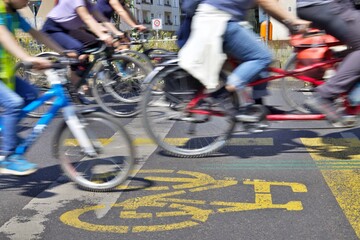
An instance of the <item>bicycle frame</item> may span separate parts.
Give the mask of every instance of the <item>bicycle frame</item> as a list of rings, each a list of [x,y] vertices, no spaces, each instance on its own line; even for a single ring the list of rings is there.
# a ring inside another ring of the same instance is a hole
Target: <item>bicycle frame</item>
[[[61,82],[63,80],[58,76],[56,70],[50,69],[45,71],[46,75],[51,79],[51,86],[49,90],[40,97],[33,101],[23,108],[21,112],[20,119],[25,118],[29,112],[33,111],[39,107],[45,104],[49,99],[55,99],[51,107],[37,122],[33,127],[31,132],[17,147],[15,151],[16,154],[24,154],[26,151],[36,140],[44,131],[49,124],[54,118],[61,108],[63,112],[64,119],[75,137],[78,141],[80,145],[88,155],[92,156],[97,154],[95,150],[81,125],[80,121],[76,114],[75,108],[69,100],[68,94],[64,91],[64,87]]]
[[[280,68],[276,68],[272,67],[268,68],[268,72],[276,74],[265,78],[261,78],[248,84],[249,87],[255,86],[263,83],[268,82],[286,77],[293,77],[299,80],[304,82],[308,82],[318,86],[324,83],[324,81],[302,75],[301,74],[307,71],[322,67],[329,65],[331,66],[343,60],[342,58],[333,59],[327,60],[307,66],[295,69],[296,70],[287,71]],[[271,114],[266,116],[266,119],[270,121],[301,120],[321,120],[325,119],[325,115],[321,114]],[[186,112],[191,114],[191,113],[204,115],[223,116],[224,114],[218,111],[197,109],[196,108],[201,99],[208,97],[208,94],[205,94],[201,89],[192,100],[188,104],[186,107]],[[347,100],[345,103],[346,110],[348,114],[355,115],[360,113],[360,106],[352,106],[351,107]]]

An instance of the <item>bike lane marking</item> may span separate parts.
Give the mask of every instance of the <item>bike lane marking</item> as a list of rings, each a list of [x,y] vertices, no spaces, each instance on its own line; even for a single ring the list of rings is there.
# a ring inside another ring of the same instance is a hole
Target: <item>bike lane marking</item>
[[[112,206],[119,198],[122,192],[110,192],[106,194],[83,191],[76,188],[74,183],[63,184],[65,176],[60,176],[57,181],[50,185],[48,189],[41,193],[35,198],[34,198],[23,208],[21,213],[8,220],[4,225],[0,226],[0,232],[14,239],[23,240],[25,235],[29,239],[37,239],[46,230],[45,227],[46,222],[50,219],[52,213],[65,206],[72,201],[80,201],[90,205],[102,205],[103,207],[95,212],[96,218],[100,219],[105,216]],[[142,146],[141,156],[137,151],[137,158],[140,159],[135,167],[133,174],[135,175],[142,167],[148,157],[156,150],[157,146]],[[132,127],[131,135],[136,136],[145,134],[141,127],[141,122],[139,118],[136,118],[126,126]],[[100,139],[103,144],[107,144],[112,140]],[[68,139],[68,144],[74,144],[73,140]],[[130,182],[127,182],[123,184],[125,186]]]
[[[286,203],[277,204],[272,202],[271,186],[290,187],[292,192],[299,193],[307,192],[306,186],[300,183],[284,182],[278,182],[259,180],[245,180],[240,183],[236,180],[232,179],[223,179],[217,180],[205,173],[189,171],[179,171],[159,169],[154,170],[140,170],[139,174],[156,174],[144,178],[148,180],[152,179],[165,184],[173,183],[172,187],[164,188],[152,187],[143,190],[148,191],[169,190],[165,192],[128,199],[113,205],[113,209],[119,209],[119,214],[118,225],[105,225],[83,217],[87,213],[101,209],[104,206],[98,205],[81,208],[68,211],[61,215],[60,219],[63,223],[73,227],[89,231],[98,232],[124,233],[168,231],[196,226],[207,221],[212,214],[247,211],[265,209],[281,209],[289,211],[301,211],[303,208],[301,201],[290,201]],[[254,202],[248,201],[245,202],[217,201],[181,198],[183,195],[215,189],[219,189],[236,186],[237,184],[252,185],[254,190]],[[142,225],[131,224],[125,225],[127,220],[135,220],[141,220]],[[172,177],[157,176],[156,173],[163,174],[163,173],[177,175]],[[163,218],[167,218],[165,223],[157,223],[156,220]],[[186,217],[190,218],[187,220],[182,219],[178,220],[177,217]],[[164,208],[168,211],[158,211],[159,208]],[[112,218],[112,223],[117,220]],[[147,220],[150,225],[145,225]],[[153,207],[155,211],[150,211]]]
[[[353,134],[349,133],[345,133],[341,135],[346,138],[301,138],[302,142],[305,146],[321,172],[326,182],[344,213],[346,217],[352,226],[357,236],[360,238],[360,149],[360,140]]]

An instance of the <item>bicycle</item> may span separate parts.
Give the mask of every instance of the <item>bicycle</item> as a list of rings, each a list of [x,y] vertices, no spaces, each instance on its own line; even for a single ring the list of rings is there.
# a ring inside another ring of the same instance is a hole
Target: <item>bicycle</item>
[[[151,70],[150,68],[133,58],[120,53],[115,53],[113,47],[109,47],[103,44],[99,47],[85,50],[83,54],[89,54],[91,59],[87,67],[84,71],[78,85],[74,87],[70,82],[67,86],[74,99],[79,103],[84,103],[78,97],[78,88],[83,84],[88,83],[92,90],[91,92],[95,99],[102,109],[112,115],[118,117],[130,117],[136,115],[139,111],[137,106],[140,100],[141,86],[142,82],[145,77]],[[39,87],[41,92],[47,91],[49,87],[46,81],[46,77],[42,71],[28,70],[23,72],[24,78],[28,79],[33,84]],[[39,117],[53,104],[49,101],[47,104],[38,109],[34,112],[29,113],[30,116]],[[44,52],[37,55],[39,57],[57,58],[60,54],[51,52]]]
[[[168,60],[173,59],[177,57],[177,53],[167,50],[163,48],[147,48],[145,44],[148,43],[148,37],[149,36],[145,35],[150,33],[148,31],[144,32],[139,32],[138,29],[133,29],[130,34],[125,33],[126,37],[130,38],[130,42],[126,43],[121,43],[121,45],[136,46],[140,46],[136,50],[126,49],[119,52],[123,54],[128,54],[133,57],[150,65],[152,69],[157,65]]]
[[[290,41],[290,45],[294,48],[292,53],[286,62],[284,68],[287,71],[293,70],[299,67],[310,65],[314,63],[323,61],[327,59],[340,58],[342,59],[349,52],[346,46],[342,44],[339,40],[330,35],[327,34],[323,31],[316,29],[310,29],[307,33],[303,34],[292,35]],[[303,103],[307,98],[311,96],[314,89],[318,84],[308,83],[309,82],[292,81],[292,79],[284,78],[282,82],[282,91],[283,97],[287,104],[294,109],[300,112],[306,113],[310,113],[310,110],[305,107]],[[325,81],[335,74],[337,66],[340,62],[332,66],[324,66],[311,70],[303,74],[306,76]]]
[[[28,113],[45,104],[47,101],[52,100],[51,108],[34,124],[31,132],[20,142],[15,151],[16,154],[25,154],[27,150],[45,130],[61,109],[63,113],[63,119],[58,128],[54,138],[53,151],[56,158],[60,160],[61,167],[65,174],[81,188],[86,190],[95,191],[107,191],[112,189],[124,182],[133,168],[135,161],[134,157],[135,153],[130,137],[123,127],[114,119],[105,113],[94,112],[94,110],[78,111],[72,103],[68,92],[65,86],[67,82],[66,73],[66,67],[75,60],[59,57],[58,61],[54,62],[51,68],[44,71],[50,84],[49,90],[23,108],[21,114],[21,119],[24,119]],[[17,70],[20,66],[24,69],[28,69],[32,67],[27,64],[17,64]]]
[[[198,157],[205,156],[222,148],[230,137],[237,123],[236,119],[228,111],[226,105],[231,100],[235,106],[239,104],[234,94],[229,93],[222,87],[212,93],[207,93],[202,85],[194,78],[178,66],[177,60],[167,62],[156,68],[147,77],[144,82],[145,86],[143,101],[141,106],[143,115],[143,123],[148,134],[161,148],[171,155],[182,157]],[[288,85],[288,78],[291,77],[304,86],[304,82],[308,82],[317,86],[325,82],[322,80],[316,79],[305,74],[311,71],[325,68],[330,69],[336,68],[336,64],[342,62],[342,57],[331,57],[306,66],[300,66],[293,70],[287,70],[271,67],[267,70],[272,74],[265,78],[261,78],[247,85],[251,87],[263,83],[283,78],[283,85]],[[308,113],[267,115],[261,107],[254,105],[253,110],[259,117],[263,116],[263,121],[256,123],[240,122],[246,131],[262,131],[268,126],[267,121],[304,120],[324,120],[325,116],[321,114],[312,114]],[[348,114],[355,115],[360,114],[360,108],[357,104],[352,107],[346,94],[338,104],[342,104]],[[352,126],[355,122],[354,117],[349,117],[345,125]],[[226,75],[221,74],[220,78],[224,83]],[[171,84],[177,86],[171,88]],[[233,62],[233,67],[237,64]]]

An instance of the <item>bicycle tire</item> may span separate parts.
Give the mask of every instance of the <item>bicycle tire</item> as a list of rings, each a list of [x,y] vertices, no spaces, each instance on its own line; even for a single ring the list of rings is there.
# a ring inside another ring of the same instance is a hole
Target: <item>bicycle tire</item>
[[[21,69],[18,71],[19,76],[26,81],[35,86],[36,86],[39,92],[39,96],[40,96],[44,93],[50,89],[50,85],[47,79],[47,77],[42,70],[28,69],[25,70]],[[42,116],[48,111],[52,104],[52,100],[46,102],[42,105],[33,111],[29,113],[28,112],[28,116],[38,118]],[[46,58],[51,57],[58,57],[59,55],[58,53],[54,52],[43,52],[36,55],[34,56],[38,57],[42,57]]]
[[[79,118],[89,138],[96,149],[98,154],[94,157],[86,156],[77,142],[70,129],[64,121],[58,130],[54,144],[55,155],[60,161],[61,167],[65,174],[81,188],[86,190],[95,191],[108,191],[113,189],[125,181],[135,165],[135,154],[131,139],[125,129],[120,125],[116,119],[104,113],[98,112],[92,112],[90,113],[81,115]],[[106,169],[110,172],[105,172]]]
[[[143,124],[149,136],[166,152],[171,155],[179,157],[202,157],[210,154],[222,148],[230,137],[236,123],[232,116],[229,115],[220,103],[215,102],[215,105],[205,103],[202,107],[206,110],[212,108],[221,112],[224,116],[211,116],[206,120],[207,115],[202,115],[188,114],[184,111],[184,107],[188,101],[194,97],[195,92],[191,90],[181,90],[186,88],[189,80],[196,80],[178,66],[168,66],[153,77],[146,88],[142,104]],[[166,81],[180,81],[176,88],[178,92],[171,93],[168,89]],[[230,95],[227,97],[234,97],[234,95]],[[187,122],[186,118],[191,120]]]
[[[154,66],[155,66],[164,62],[168,60],[173,59],[173,57],[168,57],[170,56],[174,56],[175,59],[177,55],[170,51],[162,48],[151,48],[144,51],[144,53],[151,61]],[[164,57],[162,58],[161,56],[163,55]]]
[[[142,85],[145,78],[151,70],[137,60],[128,56],[117,54],[108,60],[112,66],[113,71],[106,72],[104,66],[101,67],[98,73],[94,76],[94,85],[92,92],[97,102],[103,110],[116,117],[131,117],[136,115],[140,111],[138,106],[141,99]],[[125,78],[117,67],[120,63],[127,67]]]
[[[125,49],[118,52],[118,53],[122,55],[128,56],[134,58],[146,66],[150,69],[152,70],[154,67],[154,66],[149,57],[143,53],[133,50],[129,49]]]
[[[304,106],[304,102],[305,102],[307,98],[311,97],[313,92],[313,86],[305,82],[292,77],[286,77],[282,79],[282,85],[281,83],[282,90],[282,94],[283,98],[288,105],[293,109],[298,111],[302,113],[311,113],[310,109]],[[284,68],[285,71],[294,70],[297,58],[297,53],[292,53],[292,54],[287,61]]]

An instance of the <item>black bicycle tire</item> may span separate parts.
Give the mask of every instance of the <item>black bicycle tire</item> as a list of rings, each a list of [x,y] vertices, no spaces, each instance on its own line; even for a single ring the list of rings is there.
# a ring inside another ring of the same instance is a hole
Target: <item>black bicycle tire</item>
[[[151,95],[153,92],[153,86],[156,82],[158,78],[165,78],[161,75],[167,76],[165,75],[182,68],[176,65],[167,66],[150,80],[148,85],[146,86],[143,100],[141,106],[143,119],[143,124],[148,135],[164,150],[169,154],[173,156],[180,157],[204,157],[213,153],[224,147],[229,139],[236,125],[235,119],[231,118],[230,127],[215,141],[211,144],[205,147],[198,149],[189,149],[191,150],[176,147],[168,144],[161,139],[158,138],[157,133],[153,129],[151,125],[151,121],[148,116],[147,107],[148,109],[148,104],[151,100]]]
[[[109,92],[109,90],[106,90],[107,94],[108,93],[117,100],[125,104],[127,103],[136,105],[136,106],[133,111],[127,112],[117,111],[110,107],[106,105],[102,98],[101,97],[99,92],[98,85],[101,84],[97,80],[97,73],[94,77],[94,86],[92,89],[93,96],[95,97],[96,101],[100,106],[103,110],[112,115],[118,117],[131,117],[137,115],[140,111],[140,110],[137,106],[140,101],[141,97],[139,94],[139,100],[135,101],[128,101],[120,96],[114,91]],[[112,59],[126,59],[124,60],[131,62],[136,64],[134,65],[140,66],[142,67],[142,71],[144,71],[146,77],[146,75],[152,70],[144,66],[137,60],[131,57],[120,54],[117,54],[112,57]]]
[[[127,162],[128,163],[128,167],[125,172],[121,172],[115,179],[110,182],[104,183],[99,183],[89,182],[88,180],[84,180],[81,175],[77,173],[75,168],[71,166],[70,167],[71,163],[61,158],[61,154],[65,154],[61,152],[62,140],[67,131],[68,127],[64,120],[59,126],[58,131],[54,140],[54,148],[53,148],[55,157],[60,160],[60,164],[62,169],[66,175],[82,189],[90,191],[94,191],[99,192],[108,191],[112,190],[127,180],[127,179],[134,167],[135,163],[135,151],[131,139],[129,135],[123,126],[115,119],[107,114],[99,112],[92,112],[90,113],[82,114],[81,119],[96,119],[98,119],[94,121],[103,121],[104,126],[108,127],[112,126],[120,133],[126,143],[129,154]]]
[[[132,57],[131,54],[133,54],[137,56],[136,59],[139,59],[144,62],[149,69],[153,69],[154,68],[153,64],[150,59],[146,54],[133,50],[129,49],[126,49],[121,51],[117,54],[119,54]]]

